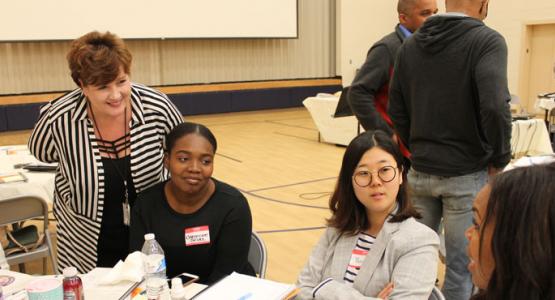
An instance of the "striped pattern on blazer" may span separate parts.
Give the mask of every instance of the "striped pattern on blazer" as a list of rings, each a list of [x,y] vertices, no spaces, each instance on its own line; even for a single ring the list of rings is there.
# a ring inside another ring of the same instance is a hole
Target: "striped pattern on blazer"
[[[65,267],[72,266],[76,267],[80,273],[85,273],[96,267],[97,256],[96,252],[103,212],[104,194],[104,171],[92,121],[87,116],[87,99],[79,88],[48,103],[41,108],[39,119],[31,135],[28,146],[31,152],[38,160],[51,163],[57,161],[58,167],[55,177],[54,204],[54,215],[58,222],[57,232],[58,260],[58,267],[60,271]],[[183,121],[180,113],[165,94],[140,84],[132,83],[131,88],[131,97],[132,117],[130,129],[131,176],[137,193],[166,178],[167,174],[163,167],[163,148],[165,136],[171,129]]]
[[[346,284],[343,278],[358,239],[357,235],[343,234],[335,228],[328,227],[323,235],[313,250],[305,266],[298,277],[297,285],[300,290],[295,299],[300,300],[321,299],[378,300],[377,295],[389,282],[394,282],[394,289],[387,299],[394,300],[428,300],[437,276],[439,238],[436,233],[425,225],[418,222],[413,218],[409,218],[399,223],[385,222],[372,247],[366,256],[359,271],[352,285]]]

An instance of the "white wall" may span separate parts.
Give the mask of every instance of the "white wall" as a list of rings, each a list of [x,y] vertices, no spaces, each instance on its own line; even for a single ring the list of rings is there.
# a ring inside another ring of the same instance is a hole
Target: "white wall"
[[[338,52],[340,56],[337,60],[336,70],[340,70],[343,86],[349,86],[354,78],[356,69],[360,67],[366,58],[366,54],[371,45],[385,35],[393,31],[394,27],[397,22],[396,1],[392,0],[338,0],[337,3],[337,23],[338,35],[337,33]]]
[[[521,91],[522,87],[520,83],[522,75],[521,72],[522,53],[525,48],[524,33],[526,24],[535,23],[555,23],[555,0],[530,0],[526,1],[520,0],[491,0],[489,17],[485,20],[486,24],[500,32],[505,38],[507,42],[509,51],[508,78],[511,92],[518,95],[522,98],[526,97],[525,91]]]
[[[391,32],[397,21],[396,5],[397,1],[393,0],[339,0],[337,4],[338,22],[338,31],[337,48],[341,56],[337,63],[337,70],[341,71],[344,86],[350,85],[354,76],[356,69],[363,63],[369,47],[383,36]],[[498,31],[506,38],[509,50],[508,72],[509,86],[511,93],[519,94],[520,69],[525,23],[555,21],[555,0],[490,0],[489,16],[484,22],[489,26]],[[445,12],[445,4],[444,0],[438,0],[438,5],[440,12]]]

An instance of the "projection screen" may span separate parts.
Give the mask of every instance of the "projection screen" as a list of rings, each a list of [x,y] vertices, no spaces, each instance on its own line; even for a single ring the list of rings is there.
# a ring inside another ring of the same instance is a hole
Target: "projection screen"
[[[211,38],[296,38],[298,30],[297,0],[121,0],[9,0],[4,2],[0,14],[0,41],[32,41],[55,40],[71,40],[93,30],[114,32],[123,38],[136,39]]]

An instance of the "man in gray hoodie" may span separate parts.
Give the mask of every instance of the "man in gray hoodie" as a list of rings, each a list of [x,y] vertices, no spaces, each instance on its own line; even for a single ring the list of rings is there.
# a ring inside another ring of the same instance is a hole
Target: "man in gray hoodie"
[[[440,221],[444,217],[446,245],[446,275],[443,290],[448,300],[468,300],[471,294],[472,285],[467,266],[469,262],[466,252],[467,241],[463,232],[472,225],[472,206],[475,195],[487,181],[488,174],[493,175],[510,161],[511,116],[508,103],[510,96],[507,85],[507,47],[504,39],[500,34],[486,26],[482,21],[487,15],[489,0],[446,0],[447,13],[430,17],[413,37],[407,40],[399,50],[390,89],[389,112],[396,132],[412,154],[412,167],[408,175],[409,190],[415,206],[423,217],[421,221],[437,231]]]

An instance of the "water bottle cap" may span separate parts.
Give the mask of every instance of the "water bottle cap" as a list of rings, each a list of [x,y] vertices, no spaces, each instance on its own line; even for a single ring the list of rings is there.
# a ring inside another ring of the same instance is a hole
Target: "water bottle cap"
[[[155,239],[155,234],[153,233],[148,233],[144,235],[144,239],[148,241],[148,240],[152,240]]]
[[[186,293],[185,289],[182,284],[182,280],[179,278],[173,278],[171,282],[171,286],[170,296],[174,299],[185,299]]]
[[[181,278],[176,277],[171,280],[171,290],[174,291],[181,291],[179,290],[183,289],[183,284]]]
[[[72,277],[77,275],[77,269],[74,267],[65,267],[67,268],[63,269],[63,276],[66,277]]]

